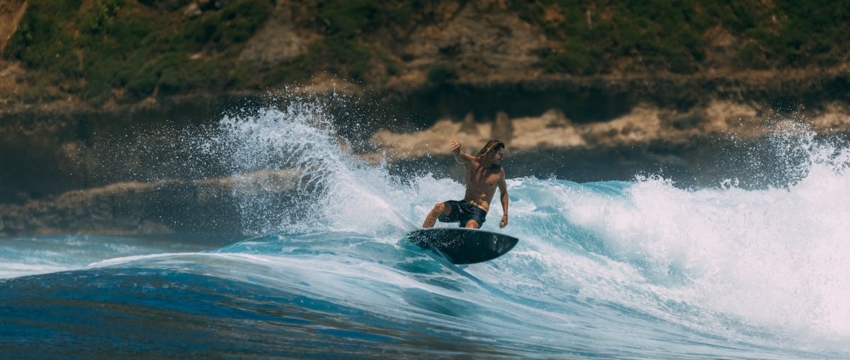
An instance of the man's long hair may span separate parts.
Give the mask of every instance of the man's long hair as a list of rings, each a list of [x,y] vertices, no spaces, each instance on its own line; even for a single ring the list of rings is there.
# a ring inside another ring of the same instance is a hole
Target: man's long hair
[[[487,142],[484,147],[480,150],[477,156],[480,156],[485,155],[493,151],[497,151],[505,148],[505,144],[503,142],[494,139]]]

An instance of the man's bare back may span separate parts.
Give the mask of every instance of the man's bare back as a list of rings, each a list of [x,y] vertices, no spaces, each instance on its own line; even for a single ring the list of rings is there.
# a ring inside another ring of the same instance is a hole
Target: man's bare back
[[[423,225],[426,228],[433,227],[437,220],[449,222],[459,221],[462,227],[480,228],[489,209],[496,189],[500,189],[500,200],[504,214],[499,225],[501,229],[508,224],[508,198],[503,167],[498,163],[502,160],[504,153],[504,144],[496,140],[491,140],[475,157],[460,150],[461,144],[455,140],[450,143],[450,149],[456,161],[464,165],[466,169],[465,176],[466,190],[463,202],[480,209],[480,211],[460,202],[450,201],[437,204],[427,217]]]

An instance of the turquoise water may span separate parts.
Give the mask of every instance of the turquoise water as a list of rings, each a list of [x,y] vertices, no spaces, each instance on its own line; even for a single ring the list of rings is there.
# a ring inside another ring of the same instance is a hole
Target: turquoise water
[[[222,119],[218,137],[209,139],[210,148],[225,148],[240,185],[235,189],[247,237],[229,239],[214,235],[182,234],[154,237],[67,235],[2,239],[0,258],[0,350],[10,358],[248,358],[364,358],[454,358],[769,359],[850,358],[850,261],[850,176],[846,172],[850,151],[814,140],[804,132],[806,159],[793,169],[800,174],[787,187],[747,190],[736,187],[734,179],[710,189],[680,189],[671,180],[653,176],[626,182],[575,183],[564,179],[509,178],[511,225],[501,230],[490,220],[483,229],[503,232],[521,239],[511,252],[491,262],[459,267],[400,239],[418,226],[434,203],[463,194],[462,183],[432,175],[404,178],[391,175],[385,166],[368,165],[353,157],[318,108],[307,103],[281,110],[269,109],[250,116]],[[256,183],[242,173],[299,168],[294,195],[280,200],[276,183]],[[489,218],[498,220],[502,210],[496,205]]]

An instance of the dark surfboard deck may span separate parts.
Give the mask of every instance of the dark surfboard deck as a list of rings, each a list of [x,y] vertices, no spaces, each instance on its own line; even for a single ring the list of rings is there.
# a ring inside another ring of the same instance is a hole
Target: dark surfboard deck
[[[406,239],[424,248],[437,250],[444,255],[454,264],[472,264],[494,259],[510,251],[518,242],[517,238],[502,234],[479,230],[460,228],[431,228],[418,230],[408,233],[405,237]]]

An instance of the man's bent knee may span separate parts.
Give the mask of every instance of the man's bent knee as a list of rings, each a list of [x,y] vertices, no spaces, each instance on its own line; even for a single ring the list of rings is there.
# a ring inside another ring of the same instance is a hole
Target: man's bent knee
[[[423,228],[429,228],[433,227],[436,223],[440,215],[448,215],[443,213],[446,211],[446,208],[451,209],[444,203],[440,203],[435,205],[431,212],[427,216],[423,224]]]
[[[451,208],[444,203],[439,203],[434,206],[432,212],[437,213],[444,215],[449,215]]]
[[[480,226],[477,221],[473,220],[469,220],[465,225],[465,228],[475,229],[479,229]]]

